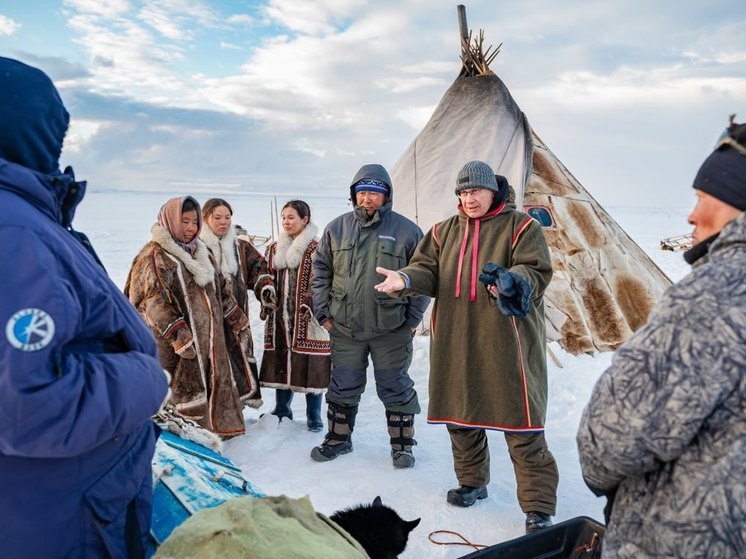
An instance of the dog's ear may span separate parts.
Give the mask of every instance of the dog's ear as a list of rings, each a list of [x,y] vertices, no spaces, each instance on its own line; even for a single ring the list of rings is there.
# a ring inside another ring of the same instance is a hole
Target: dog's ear
[[[374,499],[373,504],[375,506],[382,506],[382,502],[380,496],[378,496]]]
[[[405,521],[404,524],[404,528],[409,532],[410,532],[420,524],[421,518],[418,518],[412,521]]]

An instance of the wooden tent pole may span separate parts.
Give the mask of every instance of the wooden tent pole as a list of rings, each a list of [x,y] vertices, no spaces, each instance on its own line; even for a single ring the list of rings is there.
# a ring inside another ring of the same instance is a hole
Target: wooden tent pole
[[[467,23],[465,6],[462,4],[457,5],[457,10],[459,25],[460,37],[468,43],[469,36]]]

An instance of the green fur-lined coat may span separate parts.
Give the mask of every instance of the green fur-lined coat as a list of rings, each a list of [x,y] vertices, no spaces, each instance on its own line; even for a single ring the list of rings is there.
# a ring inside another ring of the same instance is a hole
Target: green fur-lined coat
[[[194,257],[177,244],[166,229],[155,223],[151,229],[152,238],[134,259],[125,286],[125,293],[150,327],[156,340],[161,364],[171,375],[171,402],[182,415],[196,421],[204,427],[222,436],[233,436],[245,433],[242,409],[226,346],[223,325],[225,320],[233,316],[245,317],[228,293],[224,291],[221,277],[217,274],[208,249],[203,242],[198,241]],[[180,328],[185,325],[190,329],[197,356],[193,359],[182,358],[175,351],[172,345]]]
[[[428,422],[515,432],[543,431],[547,401],[546,339],[544,317],[543,294],[552,276],[551,257],[540,224],[510,204],[475,220],[461,213],[435,225],[420,243],[409,265],[402,270],[411,280],[410,292],[435,297],[431,320],[431,339]],[[505,317],[498,309],[478,277],[484,265],[489,262],[501,265],[526,279],[532,287],[529,315],[523,318]]]

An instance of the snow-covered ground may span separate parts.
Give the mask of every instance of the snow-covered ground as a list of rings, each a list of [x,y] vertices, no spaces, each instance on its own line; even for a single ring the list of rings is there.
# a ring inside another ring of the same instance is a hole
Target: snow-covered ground
[[[489,485],[489,498],[465,509],[449,506],[445,500],[447,490],[457,485],[452,466],[450,443],[445,427],[427,425],[420,415],[416,424],[416,468],[396,471],[391,464],[384,409],[376,396],[371,371],[367,390],[362,400],[354,434],[354,452],[329,463],[315,463],[309,458],[310,449],[321,441],[323,435],[305,430],[305,399],[298,394],[292,406],[296,420],[279,422],[269,412],[274,404],[274,390],[263,390],[264,406],[258,410],[246,410],[247,435],[228,442],[223,452],[237,463],[254,485],[267,494],[283,494],[293,497],[309,495],[316,509],[326,514],[354,504],[368,502],[379,496],[406,520],[422,517],[420,525],[413,531],[403,559],[457,558],[473,550],[466,546],[437,546],[427,539],[433,530],[455,530],[471,542],[490,545],[522,535],[524,518],[516,501],[513,469],[501,433],[489,433],[492,481]],[[587,490],[580,475],[575,439],[579,417],[597,378],[610,363],[611,354],[571,356],[553,343],[552,350],[563,365],[559,367],[549,360],[550,395],[546,436],[561,471],[556,522],[584,514],[602,521],[603,502]],[[122,288],[130,264],[140,247],[150,239],[149,230],[162,203],[174,193],[138,193],[90,191],[78,212],[75,226],[88,234],[114,281]],[[680,254],[661,250],[659,240],[690,231],[686,221],[688,200],[684,194],[681,210],[643,207],[607,207],[608,212],[675,282],[689,271]],[[241,193],[225,197],[234,205],[234,220],[256,235],[270,232],[270,196]],[[428,401],[429,338],[417,336],[411,373],[424,409]],[[344,192],[339,198],[300,196],[311,204],[314,221],[322,228],[331,218],[349,209]],[[257,356],[261,360],[263,327],[255,300],[252,320]],[[439,535],[440,541],[454,541],[454,537]],[[280,207],[291,197],[277,197]],[[210,196],[193,193],[201,202]],[[473,340],[475,345],[489,340]]]

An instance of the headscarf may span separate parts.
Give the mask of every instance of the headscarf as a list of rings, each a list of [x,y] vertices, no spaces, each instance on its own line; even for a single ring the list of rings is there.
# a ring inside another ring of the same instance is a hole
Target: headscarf
[[[196,249],[197,243],[202,226],[202,218],[200,206],[196,199],[190,196],[185,196],[169,199],[161,208],[157,217],[157,222],[168,231],[174,240],[183,248],[192,254]],[[193,201],[197,205],[196,211],[198,222],[197,231],[193,239],[188,244],[185,240],[182,221],[183,208],[184,204],[187,200]]]

